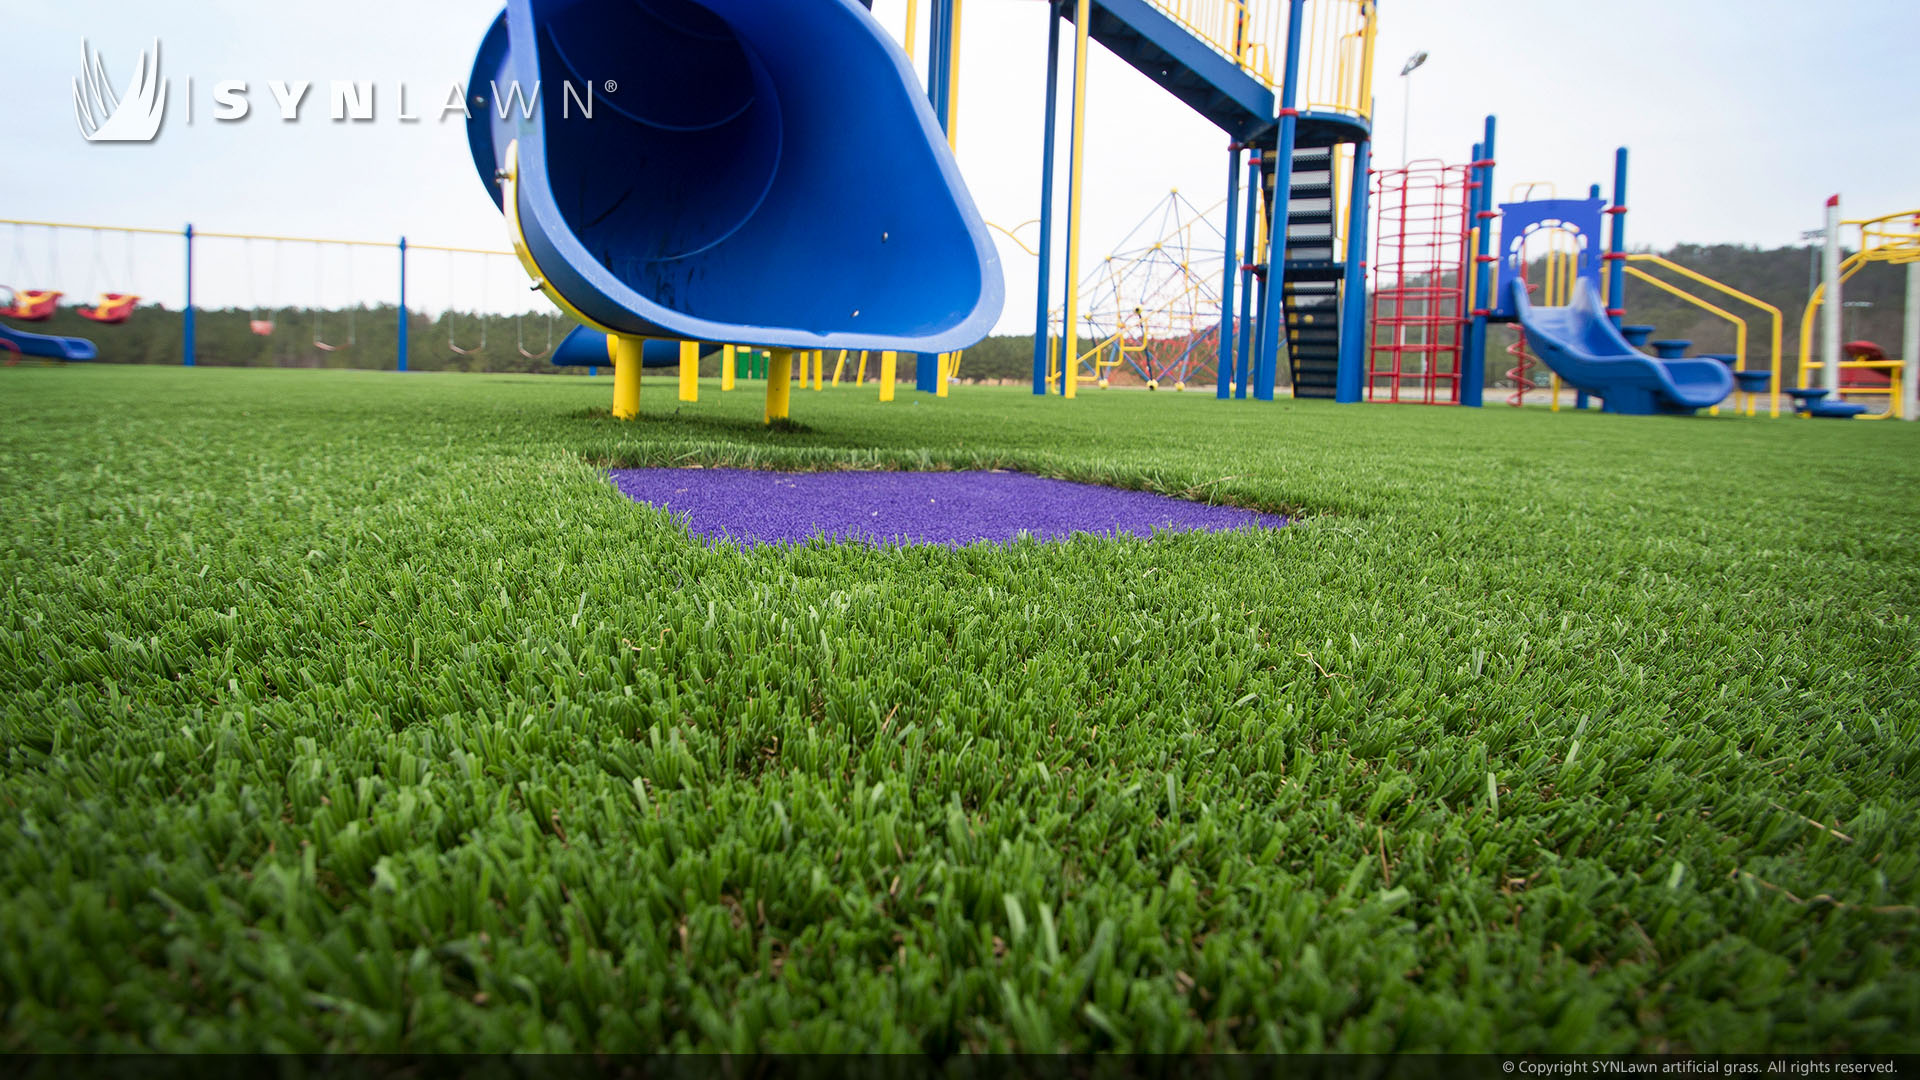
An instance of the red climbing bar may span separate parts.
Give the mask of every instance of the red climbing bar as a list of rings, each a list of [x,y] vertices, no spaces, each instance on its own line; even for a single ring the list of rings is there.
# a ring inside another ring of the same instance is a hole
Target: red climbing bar
[[[1365,394],[1368,401],[1459,404],[1464,351],[1469,313],[1467,296],[1472,166],[1421,160],[1401,169],[1376,170],[1373,200],[1378,212],[1373,268],[1372,333]]]

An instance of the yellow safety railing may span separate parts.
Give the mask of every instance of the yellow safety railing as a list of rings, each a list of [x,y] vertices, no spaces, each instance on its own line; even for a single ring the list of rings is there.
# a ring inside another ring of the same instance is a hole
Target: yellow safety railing
[[[1860,242],[1856,252],[1841,262],[1840,280],[1843,284],[1869,263],[1904,265],[1920,262],[1920,210],[1909,210],[1876,218],[1841,222],[1842,227],[1859,229]],[[1883,412],[1863,416],[1874,419],[1903,416],[1905,363],[1920,362],[1920,358],[1906,357],[1899,360],[1840,360],[1837,365],[1841,372],[1864,369],[1887,371],[1891,384],[1888,388],[1851,386],[1840,388],[1841,396],[1887,396],[1887,403]],[[1814,288],[1801,317],[1797,375],[1802,385],[1809,385],[1810,372],[1817,372],[1825,365],[1812,362],[1812,340],[1816,317],[1826,295],[1825,281]]]
[[[1308,0],[1303,16],[1298,107],[1303,111],[1331,111],[1366,118],[1371,114],[1372,69],[1376,24],[1374,0]],[[1287,0],[1150,0],[1151,5],[1273,90],[1283,82],[1287,40]]]
[[[1372,70],[1376,23],[1373,0],[1309,0],[1302,43],[1299,107],[1304,111],[1337,112],[1364,118],[1371,114]]]
[[[1275,66],[1284,61],[1286,38],[1286,0],[1149,0],[1152,5],[1194,36],[1237,63],[1241,68],[1270,87],[1276,87],[1282,74]]]
[[[1861,231],[1861,251],[1875,254],[1873,261],[1881,261],[1902,265],[1920,261],[1920,210],[1912,210],[1873,219],[1843,222],[1843,226],[1855,227]]]
[[[1635,267],[1629,266],[1624,268],[1626,273],[1638,280],[1656,287],[1674,296],[1728,321],[1734,325],[1736,341],[1735,348],[1736,360],[1732,370],[1745,370],[1749,329],[1745,319],[1735,315],[1695,294],[1682,289]],[[1712,415],[1718,415],[1719,407],[1716,403],[1710,410]]]
[[[1777,307],[1698,272],[1660,256],[1649,253],[1636,253],[1628,256],[1628,261],[1649,263],[1664,268],[1766,312],[1772,320],[1770,344],[1770,417],[1779,417],[1782,372],[1783,332],[1783,314]],[[1668,290],[1704,307],[1709,306],[1689,294]],[[1737,370],[1744,370],[1746,352],[1743,344],[1739,350],[1740,358]],[[1749,396],[1748,415],[1753,415],[1752,403]],[[1635,273],[1635,277],[1646,278],[1645,274]],[[1666,284],[1655,281],[1664,289]],[[1609,306],[1618,306],[1609,300]],[[1746,340],[1743,332],[1740,340]]]

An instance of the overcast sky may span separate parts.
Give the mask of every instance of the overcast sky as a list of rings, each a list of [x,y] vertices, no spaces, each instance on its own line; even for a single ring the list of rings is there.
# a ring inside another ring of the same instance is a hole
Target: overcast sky
[[[459,122],[436,123],[426,105],[467,76],[478,39],[498,10],[497,0],[340,0],[267,4],[252,0],[70,0],[52,5],[0,0],[8,60],[0,69],[9,118],[0,128],[0,217],[249,231],[504,247],[503,224],[471,168]],[[1400,161],[1406,82],[1395,74],[1408,53],[1426,49],[1432,59],[1411,78],[1410,155],[1463,161],[1487,112],[1500,115],[1498,195],[1520,181],[1552,181],[1566,194],[1609,180],[1615,146],[1633,150],[1630,239],[1662,247],[1680,241],[1789,245],[1819,221],[1824,198],[1840,191],[1850,217],[1920,205],[1920,83],[1907,58],[1920,27],[1916,0],[1382,0],[1377,67],[1376,159]],[[1104,253],[1172,187],[1209,206],[1223,194],[1225,137],[1097,45],[1090,56],[1088,171],[1083,247],[1090,258]],[[984,217],[1010,227],[1037,215],[1046,7],[1037,0],[968,0],[961,44],[959,160]],[[139,51],[158,37],[174,95],[193,77],[195,123],[185,124],[176,97],[162,138],[150,145],[88,145],[77,132],[70,85],[80,69],[83,37],[104,54],[113,80],[125,80]],[[386,110],[374,124],[332,124],[323,118],[325,84],[332,79],[375,79],[383,96],[403,81],[429,119],[405,125]],[[270,274],[257,250],[253,275],[298,304],[322,273],[335,300],[344,291],[345,262],[316,266],[311,252],[282,253],[290,265]],[[1003,329],[1032,329],[1034,260],[1003,242],[1009,300]],[[415,299],[431,308],[452,292],[473,293],[479,270],[438,260],[416,265]],[[248,303],[240,254],[212,248],[204,287],[214,303]],[[249,81],[254,114],[239,124],[208,123],[211,85],[222,78]],[[314,81],[313,115],[293,125],[278,122],[266,81]],[[354,292],[371,302],[386,295],[391,258],[370,252],[354,258]],[[118,239],[101,255],[70,244],[56,251],[66,288],[92,263],[124,261]],[[166,241],[139,242],[143,287],[160,280]],[[521,287],[510,264],[489,272],[490,305]],[[905,0],[878,0],[874,15],[897,36]],[[0,282],[17,275],[14,236],[0,238]],[[44,241],[29,238],[28,266],[45,261]]]

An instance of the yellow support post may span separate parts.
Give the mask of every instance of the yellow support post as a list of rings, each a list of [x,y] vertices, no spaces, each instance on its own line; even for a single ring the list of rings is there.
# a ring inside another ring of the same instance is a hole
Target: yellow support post
[[[917,29],[917,0],[906,0],[904,38],[901,44],[911,65],[915,57],[915,40]]]
[[[1373,95],[1372,88],[1375,44],[1378,20],[1376,6],[1370,0],[1363,5],[1362,16],[1365,21],[1363,37],[1360,81],[1355,93],[1358,100],[1354,103],[1357,112],[1364,119],[1372,120]]]
[[[889,350],[881,352],[881,366],[879,396],[880,402],[892,402],[895,398],[895,385],[897,377],[897,352]]]
[[[843,371],[846,365],[848,350],[842,348],[839,352],[835,370],[831,379],[831,385],[837,388],[841,379]]]
[[[612,415],[617,420],[635,420],[639,414],[644,338],[623,335],[608,335],[608,346],[614,368],[614,392]]]
[[[698,402],[698,377],[699,342],[683,341],[679,345],[679,400],[683,402]]]
[[[814,350],[813,355],[813,388],[816,392],[824,389],[824,350]]]
[[[947,119],[946,128],[951,151],[957,153],[957,123],[959,92],[961,9],[963,0],[952,0],[952,11],[949,32],[950,40],[947,82]]]
[[[791,385],[793,376],[793,349],[776,349],[771,351],[768,370],[766,401],[764,422],[770,425],[773,421],[787,419],[789,415]]]
[[[869,353],[863,349],[860,354],[858,364],[857,383],[864,384],[866,376]]]
[[[949,397],[949,365],[950,353],[939,353],[936,359],[937,380],[936,396],[942,398]]]
[[[1083,215],[1082,200],[1086,98],[1086,76],[1091,0],[1076,0],[1074,89],[1070,141],[1066,286],[1066,298],[1063,322],[1063,395],[1070,399],[1077,397],[1077,335],[1080,228]]]
[[[721,392],[729,392],[735,389],[735,368],[737,360],[737,347],[731,344],[722,346]]]

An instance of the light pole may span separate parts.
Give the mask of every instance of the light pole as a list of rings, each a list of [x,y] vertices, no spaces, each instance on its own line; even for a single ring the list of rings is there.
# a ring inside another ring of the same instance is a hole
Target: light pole
[[[1406,167],[1409,161],[1408,150],[1408,139],[1410,128],[1411,74],[1428,60],[1428,52],[1421,50],[1413,54],[1405,63],[1400,72],[1405,90],[1403,104],[1403,149],[1402,168]]]
[[[1810,296],[1819,283],[1819,265],[1820,243],[1825,239],[1825,229],[1802,230],[1800,240],[1808,243],[1810,256],[1809,291]]]
[[[1844,300],[1842,306],[1845,311],[1850,313],[1873,308],[1874,302],[1865,300]],[[1849,340],[1858,340],[1858,316],[1849,314],[1846,320],[1847,324],[1847,336]]]

